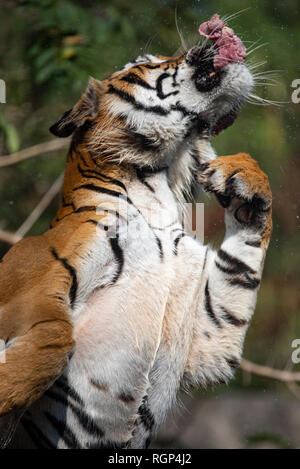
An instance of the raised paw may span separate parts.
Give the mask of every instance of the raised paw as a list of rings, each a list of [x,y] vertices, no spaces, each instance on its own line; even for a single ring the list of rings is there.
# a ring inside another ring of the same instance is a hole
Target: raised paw
[[[232,207],[234,210],[234,216],[238,222],[247,225],[255,225],[259,228],[264,228],[271,216],[271,211],[272,195],[267,175],[260,168],[257,162],[247,154],[239,153],[239,154],[227,156],[222,156],[210,162],[202,164],[198,176],[198,180],[206,191],[215,193],[219,201],[223,207]]]

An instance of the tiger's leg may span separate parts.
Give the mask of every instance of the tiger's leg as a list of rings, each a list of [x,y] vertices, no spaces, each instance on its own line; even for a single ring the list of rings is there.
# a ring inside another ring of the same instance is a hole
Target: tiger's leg
[[[68,313],[58,304],[48,299],[47,305],[40,304],[35,306],[37,313],[31,312],[31,323],[27,319],[26,327],[10,340],[0,363],[0,446],[7,444],[17,422],[22,414],[34,401],[40,397],[43,393],[63,371],[68,362],[68,357],[74,347],[73,330]],[[0,337],[6,341],[8,336],[8,324],[13,322],[4,320],[6,315],[11,316],[13,312],[3,308],[0,324]],[[14,319],[19,318],[17,313]]]
[[[260,169],[257,162],[245,153],[222,157],[203,165],[199,178],[205,189],[216,194],[219,201],[226,209],[225,216],[226,234],[220,249],[216,252],[208,248],[204,268],[202,275],[200,308],[194,322],[194,335],[185,372],[188,382],[207,384],[226,381],[232,377],[235,369],[239,366],[245,334],[256,304],[257,294],[260,283],[266,251],[270,238],[272,225],[271,214],[271,205],[272,197],[267,176]]]
[[[150,386],[147,391],[131,444],[135,448],[140,448],[148,445],[175,401],[180,382],[184,387],[199,384],[205,385],[227,380],[232,377],[234,370],[240,359],[245,332],[255,306],[257,291],[262,271],[264,258],[271,231],[271,194],[267,178],[260,170],[258,164],[247,155],[235,155],[214,160],[211,152],[202,168],[201,181],[208,191],[216,192],[221,203],[227,206],[226,215],[226,237],[218,253],[188,237],[183,237],[178,246],[176,260],[179,262],[174,286],[176,293],[169,298],[166,309],[163,336],[150,377]]]

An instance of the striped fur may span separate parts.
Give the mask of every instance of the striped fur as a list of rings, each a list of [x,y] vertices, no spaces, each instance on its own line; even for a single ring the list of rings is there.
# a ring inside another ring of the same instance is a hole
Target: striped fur
[[[252,86],[252,76],[243,64],[229,64],[214,75],[209,91],[200,89],[198,84],[211,79],[211,52],[204,47],[196,47],[183,56],[172,58],[148,56],[140,57],[102,82],[92,79],[82,98],[50,130],[62,138],[74,133],[67,160],[61,204],[49,230],[41,236],[24,240],[11,249],[0,264],[0,337],[7,342],[7,363],[0,365],[0,429],[2,445],[14,448],[146,448],[176,399],[180,387],[212,384],[230,380],[240,360],[245,333],[254,310],[265,254],[271,231],[271,195],[267,178],[251,158],[245,154],[216,158],[208,138],[226,126],[247,96]],[[213,192],[225,207],[226,236],[219,251],[214,251],[188,236],[182,225],[181,206],[200,184],[207,190]]]

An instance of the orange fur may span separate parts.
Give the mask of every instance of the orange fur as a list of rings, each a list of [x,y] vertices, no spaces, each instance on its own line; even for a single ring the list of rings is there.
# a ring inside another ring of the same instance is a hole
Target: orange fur
[[[262,244],[265,250],[269,244],[272,228],[272,209],[271,205],[272,201],[272,194],[267,176],[260,168],[258,162],[254,160],[251,156],[245,153],[237,153],[239,154],[225,156],[221,156],[209,163],[209,168],[205,171],[212,174],[212,172],[218,170],[222,171],[224,181],[227,181],[234,175],[243,181],[245,188],[247,188],[247,196],[252,199],[255,196],[260,196],[264,198],[266,202],[268,211],[265,227],[262,234]],[[205,176],[202,174],[198,176],[201,183],[210,190]],[[213,192],[217,192],[216,190],[212,190]]]
[[[79,144],[77,148],[71,147],[67,162],[62,200],[55,218],[52,223],[52,228],[41,236],[28,238],[13,246],[0,263],[0,339],[7,341],[17,338],[16,342],[6,351],[6,363],[0,363],[0,415],[17,408],[25,408],[32,404],[52,383],[62,372],[67,364],[69,355],[74,347],[73,330],[69,312],[70,308],[69,293],[72,279],[68,271],[50,254],[53,247],[59,257],[66,259],[73,268],[78,268],[86,252],[87,243],[92,239],[95,233],[95,226],[85,222],[90,218],[99,221],[106,215],[98,210],[75,212],[81,207],[97,205],[95,195],[87,191],[71,192],[74,187],[89,181],[81,175],[77,167],[78,155],[72,154],[81,151],[90,170],[96,169],[109,178],[115,178],[122,169],[116,165],[100,162],[96,165],[90,154]],[[116,186],[109,182],[102,182],[102,186],[116,191]]]

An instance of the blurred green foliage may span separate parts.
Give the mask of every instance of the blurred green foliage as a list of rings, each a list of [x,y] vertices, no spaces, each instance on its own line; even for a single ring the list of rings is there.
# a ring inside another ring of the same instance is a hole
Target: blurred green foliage
[[[213,140],[218,154],[230,154],[242,151],[251,153],[269,175],[274,195],[274,228],[255,317],[247,339],[245,355],[253,360],[282,368],[291,356],[291,343],[294,338],[300,338],[300,301],[299,290],[300,268],[299,243],[300,208],[299,203],[300,187],[299,128],[300,104],[291,104],[292,81],[300,76],[299,52],[300,48],[299,11],[299,0],[249,0],[242,3],[237,0],[193,0],[189,1],[173,0],[130,1],[120,0],[58,0],[18,1],[2,0],[0,8],[0,77],[7,83],[7,104],[0,104],[0,155],[50,139],[48,129],[59,115],[75,103],[84,89],[90,75],[101,79],[144,51],[171,56],[180,46],[180,39],[175,24],[175,11],[177,7],[178,24],[189,47],[198,40],[197,27],[215,12],[228,16],[246,7],[250,7],[230,22],[249,48],[256,42],[264,45],[251,54],[249,60],[253,63],[266,62],[257,70],[277,70],[277,82],[274,86],[258,87],[257,94],[284,103],[279,106],[256,106],[247,103],[234,125]],[[1,170],[0,175],[0,228],[14,231],[31,211],[54,179],[63,169],[65,160],[64,151],[41,156]],[[213,201],[207,201],[206,222],[210,227],[208,240],[219,240],[223,232],[222,212]],[[30,234],[37,234],[46,229],[57,205],[56,199],[33,228]],[[251,386],[285,389],[283,385],[255,377]],[[240,386],[243,381],[239,379],[230,386]],[[9,247],[1,244],[0,255]]]

